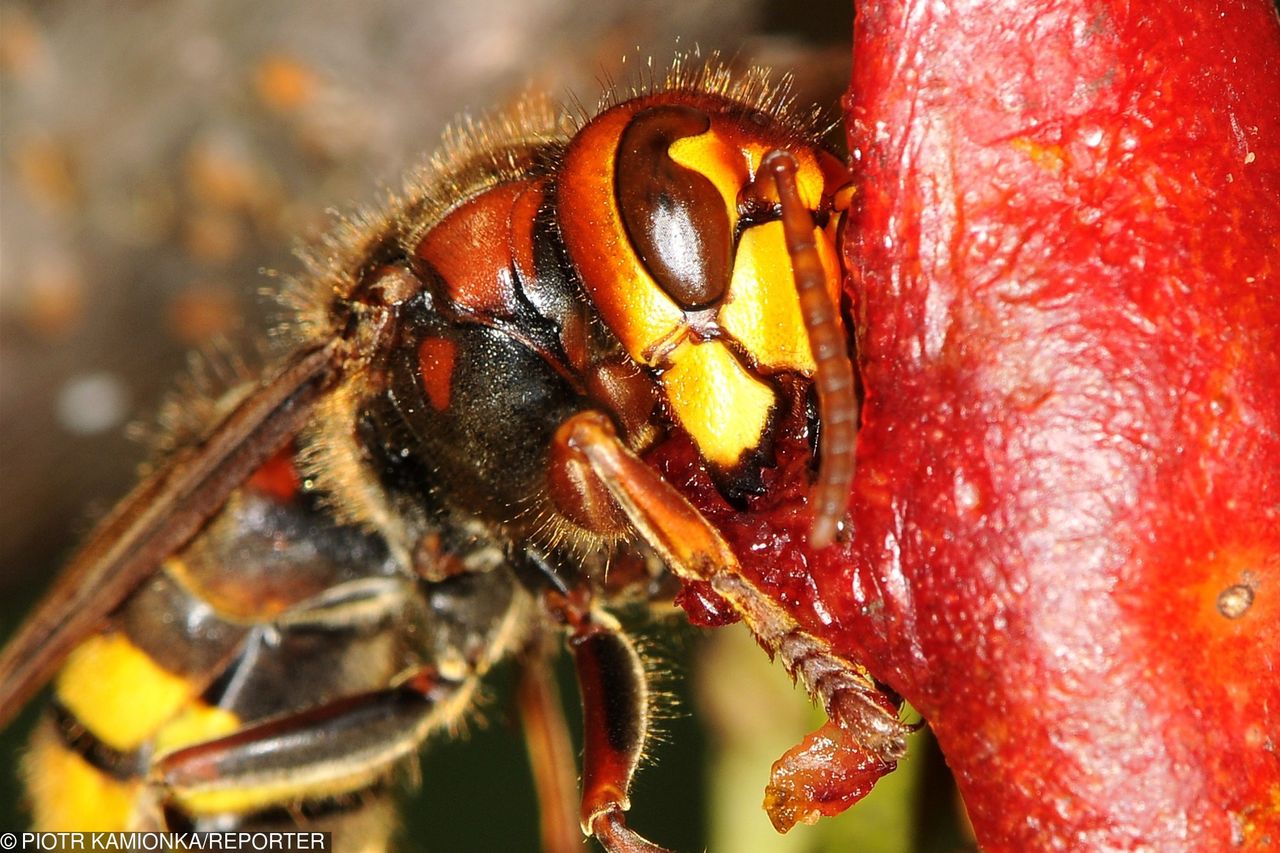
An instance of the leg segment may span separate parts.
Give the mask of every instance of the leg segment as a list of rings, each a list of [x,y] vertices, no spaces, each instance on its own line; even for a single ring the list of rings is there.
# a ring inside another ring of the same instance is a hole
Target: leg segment
[[[831,722],[786,754],[775,766],[765,803],[776,826],[784,831],[798,822],[838,812],[868,792],[873,782],[893,768],[904,753],[907,728],[898,718],[899,700],[875,682],[863,667],[837,654],[826,641],[801,629],[794,618],[747,577],[723,538],[690,503],[622,443],[603,414],[585,412],[566,421],[558,435],[608,491],[639,533],[667,560],[671,570],[685,581],[706,581],[734,609],[770,656],[780,658],[784,667],[826,711]],[[586,706],[591,674],[583,671],[589,656],[576,650]],[[581,642],[594,635],[569,620]],[[625,810],[625,788],[613,799]],[[607,731],[610,720],[603,720],[596,727]]]
[[[471,675],[462,680],[446,679],[432,668],[424,668],[396,687],[346,698],[315,708],[247,727],[226,736],[180,749],[157,759],[149,783],[157,790],[157,799],[175,804],[193,817],[232,813],[247,813],[284,803],[356,793],[388,775],[401,760],[413,754],[430,732],[449,723],[470,701],[477,679]]]
[[[661,556],[675,573],[685,579],[705,579],[721,569],[738,564],[727,543],[687,499],[633,453],[619,438],[609,418],[600,412],[584,411],[568,419],[557,431],[555,439],[566,465],[578,466],[575,475],[580,482],[607,492],[634,528]]]
[[[649,727],[649,692],[643,665],[634,646],[611,616],[587,603],[585,594],[561,595],[549,592],[546,601],[551,612],[570,629],[569,644],[577,671],[584,711],[583,787],[580,816],[583,832],[596,838],[609,853],[664,853],[664,848],[651,844],[626,826],[624,812],[630,808],[629,787],[642,754]]]
[[[539,803],[542,850],[546,853],[581,853],[584,843],[576,812],[576,762],[556,684],[543,648],[533,648],[523,662],[517,689],[517,699]]]
[[[876,682],[862,666],[835,653],[827,642],[804,631],[781,607],[765,597],[746,578],[725,574],[712,579],[712,588],[733,605],[764,649],[823,706],[829,721],[785,753],[773,766],[765,798],[765,808],[778,832],[786,832],[798,823],[812,823],[821,816],[838,814],[869,792],[878,779],[893,769],[906,750],[905,735],[911,730],[898,718],[899,699]]]

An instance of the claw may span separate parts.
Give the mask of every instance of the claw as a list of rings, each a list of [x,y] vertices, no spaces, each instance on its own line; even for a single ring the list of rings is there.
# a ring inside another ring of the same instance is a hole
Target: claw
[[[626,825],[624,814],[621,809],[615,806],[597,814],[592,823],[592,833],[608,853],[672,853],[667,848],[661,847],[647,840]]]

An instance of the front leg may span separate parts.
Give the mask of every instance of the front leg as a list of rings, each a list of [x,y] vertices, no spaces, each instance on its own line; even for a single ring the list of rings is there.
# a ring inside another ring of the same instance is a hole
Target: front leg
[[[670,570],[683,580],[705,582],[732,607],[769,655],[779,659],[784,667],[826,711],[830,721],[776,762],[766,794],[766,807],[776,827],[784,832],[799,822],[811,822],[821,815],[837,813],[865,795],[877,779],[894,768],[906,750],[905,737],[910,729],[898,718],[899,699],[874,680],[863,666],[838,654],[827,641],[804,630],[785,608],[747,577],[723,537],[684,497],[624,445],[606,417],[586,411],[565,422],[557,437],[566,449],[564,457],[580,467],[579,479],[606,491],[639,534],[666,560]]]

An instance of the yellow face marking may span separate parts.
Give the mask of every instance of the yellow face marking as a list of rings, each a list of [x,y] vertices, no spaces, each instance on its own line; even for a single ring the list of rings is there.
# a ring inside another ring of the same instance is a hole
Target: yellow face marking
[[[771,222],[745,230],[740,240],[732,279],[726,300],[718,315],[719,324],[749,350],[760,365],[772,369],[792,369],[811,376],[815,367],[804,327],[781,222]]]
[[[796,181],[800,196],[806,207],[811,210],[817,210],[821,203],[825,184],[824,176],[815,156],[809,149],[789,149],[797,163]],[[764,157],[776,147],[753,141],[746,146],[750,159],[752,176],[756,175]]]
[[[825,186],[825,182],[820,168],[811,156],[800,157],[798,164],[797,181],[800,197],[809,210],[816,210],[820,207]]]
[[[242,725],[239,716],[228,710],[210,706],[203,702],[195,702],[186,707],[155,734],[154,743],[156,754],[161,755],[195,744],[215,739],[236,732]]]
[[[79,754],[67,749],[49,721],[45,721],[37,730],[23,759],[23,769],[31,805],[33,827],[38,831],[125,831],[138,829],[136,807],[141,789],[141,781],[121,781],[108,776],[86,762]]]
[[[762,367],[776,370],[790,369],[811,377],[816,367],[801,314],[789,255],[786,248],[781,222],[770,222],[748,229],[742,236],[735,262],[734,274],[726,300],[718,315],[718,323],[747,349]],[[839,274],[834,247],[828,234],[815,228],[814,237],[827,277],[828,287],[833,299],[838,299]]]
[[[650,367],[660,365],[668,348],[664,343],[682,338],[687,332],[684,313],[636,262],[628,271],[629,277],[618,282],[624,295],[624,306],[616,332],[633,360]]]
[[[63,705],[98,738],[115,750],[130,751],[142,745],[194,695],[196,689],[192,683],[161,668],[122,634],[112,633],[89,638],[72,652],[56,680],[56,692]]]
[[[853,199],[856,193],[856,188],[853,183],[849,183],[837,191],[833,197],[833,208],[838,211],[846,211],[850,208]]]
[[[746,153],[725,142],[712,129],[700,135],[680,138],[670,145],[668,152],[673,161],[701,174],[710,180],[724,199],[731,228],[736,228],[738,220],[738,195],[749,181]]]
[[[815,243],[824,271],[830,297],[833,305],[839,307],[843,281],[838,252],[835,242],[836,225],[832,223],[826,231],[815,229]],[[837,310],[837,319],[841,315]]]
[[[662,375],[662,382],[677,419],[694,440],[701,453],[711,462],[726,467],[736,465],[744,452],[758,446],[764,434],[775,399],[769,386],[752,376],[722,342],[714,341],[701,343],[685,342],[670,354],[671,368]]]

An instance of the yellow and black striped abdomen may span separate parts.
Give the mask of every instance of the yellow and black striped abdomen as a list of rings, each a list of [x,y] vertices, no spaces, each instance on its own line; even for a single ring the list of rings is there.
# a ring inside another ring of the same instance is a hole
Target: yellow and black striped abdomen
[[[230,662],[252,628],[227,621],[177,582],[168,567],[132,597],[109,628],[78,646],[55,681],[55,697],[49,713],[36,733],[25,766],[36,826],[53,830],[123,830],[155,827],[156,815],[148,815],[143,791],[151,759],[159,752],[230,733],[243,723],[234,711],[209,705],[201,696]]]
[[[34,825],[43,830],[306,828],[335,831],[341,849],[381,849],[394,826],[392,773],[429,732],[455,718],[470,702],[474,682],[490,662],[466,653],[473,617],[497,626],[514,606],[511,578],[464,577],[429,585],[401,573],[378,539],[332,522],[314,498],[257,492],[251,485],[239,492],[190,546],[130,597],[102,632],[84,641],[69,658],[55,682],[53,703],[30,743],[24,766]],[[396,675],[434,665],[454,672],[439,706],[404,701],[395,691]],[[184,764],[199,767],[205,752],[216,757],[204,779],[179,782],[165,770],[175,755],[196,755]],[[281,767],[272,769],[261,754],[279,751]]]

